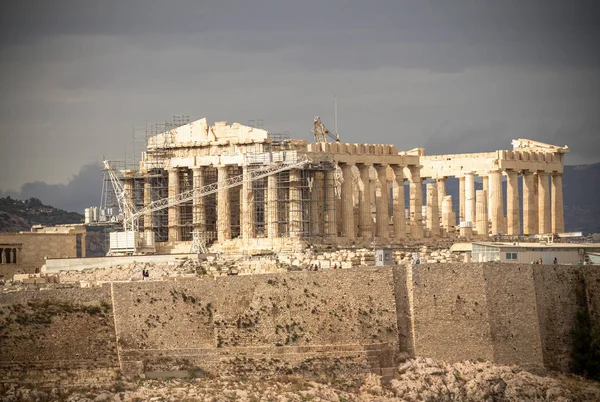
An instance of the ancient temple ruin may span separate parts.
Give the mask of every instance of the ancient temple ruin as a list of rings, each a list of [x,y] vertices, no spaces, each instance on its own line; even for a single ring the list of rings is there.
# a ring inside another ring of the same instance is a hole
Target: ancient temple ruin
[[[523,139],[513,140],[513,149],[481,153],[426,156],[422,148],[403,152],[388,144],[356,144],[324,141],[312,143],[271,134],[263,129],[234,123],[218,122],[209,127],[206,118],[193,122],[166,129],[147,138],[147,146],[136,169],[124,169],[117,172],[123,190],[125,215],[129,215],[140,251],[171,252],[188,251],[191,244],[210,245],[222,251],[299,248],[312,243],[332,243],[340,246],[401,243],[405,239],[420,239],[459,235],[486,238],[491,235],[550,234],[564,231],[562,191],[562,175],[566,148]],[[447,177],[458,177],[460,184],[460,196],[457,201],[445,193]],[[475,191],[475,176],[480,176],[484,189]],[[519,193],[518,176],[523,176],[523,192]],[[507,182],[506,195],[503,190],[503,175]],[[427,203],[423,205],[424,180]],[[405,202],[405,182],[409,196]],[[520,197],[524,206],[520,212]]]

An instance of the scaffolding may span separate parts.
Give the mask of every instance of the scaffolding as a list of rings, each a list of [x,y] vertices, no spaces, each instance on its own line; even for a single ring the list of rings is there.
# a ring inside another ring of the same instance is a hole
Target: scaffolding
[[[253,181],[249,187],[248,209],[251,213],[252,229],[251,237],[259,238],[274,237],[319,238],[338,235],[339,183],[340,175],[331,161],[310,162],[292,171],[286,170]],[[141,211],[150,204],[218,182],[218,169],[214,166],[203,166],[199,177],[191,167],[177,167],[177,184],[169,181],[168,161],[175,155],[174,141],[176,128],[189,122],[189,116],[174,116],[172,121],[146,124],[143,130],[134,129],[132,152],[127,154],[124,160],[110,162],[119,180],[130,180],[131,199],[135,211]],[[218,200],[217,191],[195,199],[188,199],[173,207],[156,209],[137,215],[136,225],[139,232],[151,233],[155,243],[175,241],[191,242],[193,250],[203,250],[217,239],[217,212]],[[227,177],[241,176],[246,168],[249,173],[262,169],[267,165],[299,157],[298,152],[287,132],[270,134],[268,141],[246,146],[244,153],[245,166],[227,165]],[[231,239],[243,237],[242,218],[242,186],[227,188]],[[103,197],[104,207],[118,208],[117,196],[107,191]],[[239,151],[230,146],[220,150],[220,155],[235,155]],[[251,125],[262,127],[262,121],[258,120]],[[118,219],[123,220],[123,210]]]

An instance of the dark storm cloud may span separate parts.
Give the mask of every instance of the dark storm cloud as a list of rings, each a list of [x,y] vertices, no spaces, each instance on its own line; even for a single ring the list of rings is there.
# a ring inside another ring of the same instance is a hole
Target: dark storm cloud
[[[78,174],[71,178],[67,184],[50,184],[40,181],[32,182],[24,184],[19,191],[10,191],[4,192],[0,189],[0,197],[11,196],[12,198],[24,200],[34,197],[39,199],[45,204],[71,212],[77,212],[83,214],[85,206],[86,207],[99,205],[101,194],[103,175],[103,171],[99,165],[85,165],[80,170]]]
[[[206,47],[244,52],[271,52],[295,46],[309,46],[316,51],[334,52],[328,60],[336,60],[346,68],[394,64],[428,68],[440,71],[461,69],[466,66],[514,63],[598,65],[599,53],[590,51],[600,34],[598,18],[600,7],[593,1],[568,2],[562,1],[454,1],[450,2],[416,1],[265,1],[230,1],[208,2],[186,1],[73,1],[3,2],[0,24],[4,43],[61,35],[120,35],[138,37],[154,35],[153,45],[172,46],[174,41]],[[412,44],[418,48],[401,55],[388,52],[374,54],[368,51],[369,45]],[[356,46],[365,54],[349,59],[339,50]],[[328,57],[314,57],[312,66],[319,65]]]
[[[0,176],[1,189],[16,189],[36,181],[41,183],[26,188],[28,194],[47,190],[45,183],[66,183],[80,167],[103,156],[118,159],[131,150],[132,127],[183,113],[195,118],[244,122],[261,117],[269,131],[290,131],[293,137],[311,140],[311,119],[319,114],[330,128],[333,124],[333,94],[339,94],[339,126],[343,141],[393,143],[401,150],[425,146],[427,154],[486,151],[510,148],[510,139],[522,137],[572,147],[567,163],[598,162],[600,71],[598,7],[595,2],[535,1],[313,1],[89,1],[11,1],[0,4],[0,132],[4,146],[0,148],[0,171],[11,173]]]

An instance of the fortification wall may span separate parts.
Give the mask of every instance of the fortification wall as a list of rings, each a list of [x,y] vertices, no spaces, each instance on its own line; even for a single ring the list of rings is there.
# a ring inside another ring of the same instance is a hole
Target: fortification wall
[[[184,370],[248,376],[257,374],[328,373],[339,376],[358,371],[388,372],[404,356],[423,356],[452,361],[483,359],[501,363],[568,371],[572,350],[571,332],[577,325],[575,317],[580,311],[589,311],[593,326],[600,325],[600,271],[598,267],[540,266],[494,263],[440,264],[369,268],[165,281],[116,282],[99,288],[46,290],[0,293],[0,381],[86,383],[108,381],[115,378],[120,367],[125,374],[160,373]]]
[[[185,364],[211,371],[216,359],[222,365],[224,357],[241,353],[249,357],[266,356],[291,357],[324,355],[355,357],[374,368],[393,366],[393,353],[398,350],[397,318],[394,297],[392,271],[388,268],[366,268],[353,271],[302,272],[283,274],[220,277],[216,279],[187,280],[168,282],[114,283],[115,310],[122,364],[135,370],[144,362],[142,370],[164,369],[169,366],[174,367],[185,359]],[[167,356],[178,356],[178,363]]]
[[[585,300],[578,293],[578,287],[582,288],[581,268],[574,266],[548,265],[529,265],[532,267],[536,298],[536,305],[545,366],[551,370],[568,371],[571,364],[573,343],[572,330],[576,324],[576,315],[581,308],[585,308]]]
[[[42,382],[50,383],[58,378],[66,378],[70,384],[81,384],[114,379],[118,367],[114,323],[110,299],[110,289],[106,287],[89,289],[57,289],[45,291],[25,291],[2,294],[0,298],[0,336],[2,343],[0,350],[0,382]]]
[[[518,364],[524,367],[543,367],[542,344],[536,304],[536,292],[533,279],[532,265],[523,265],[492,263],[482,264],[489,319],[491,330],[491,339],[494,351],[494,362],[501,364]]]
[[[455,362],[470,359],[494,360],[494,353],[484,277],[482,264],[422,264],[413,266],[412,275],[414,321],[414,355],[431,357]]]

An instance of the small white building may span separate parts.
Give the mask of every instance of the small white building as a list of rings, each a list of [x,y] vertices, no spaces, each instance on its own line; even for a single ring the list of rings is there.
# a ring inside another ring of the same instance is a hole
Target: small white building
[[[593,262],[591,256],[600,252],[600,243],[531,243],[509,242],[474,242],[472,245],[472,261],[477,262],[498,261],[503,262],[526,263],[536,262],[541,258],[543,264],[552,264],[556,257],[558,264],[568,264],[589,263]]]

